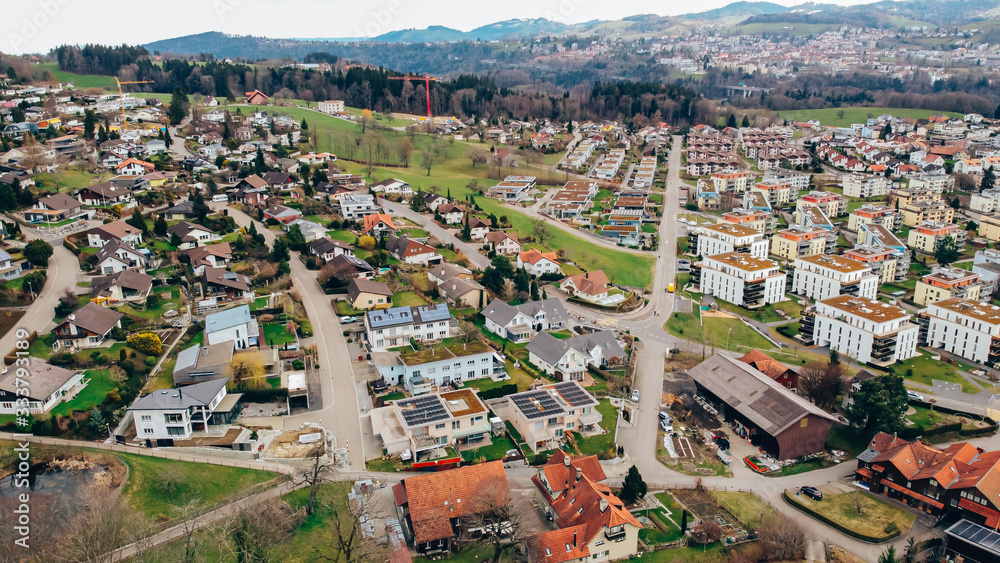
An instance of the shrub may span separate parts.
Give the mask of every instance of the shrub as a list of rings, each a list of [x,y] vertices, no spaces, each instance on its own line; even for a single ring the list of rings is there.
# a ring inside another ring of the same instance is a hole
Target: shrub
[[[162,353],[162,343],[159,336],[152,333],[140,333],[128,337],[127,343],[138,352],[148,355],[157,356]]]
[[[296,370],[300,370],[304,369],[304,362],[300,359],[295,359],[292,363],[292,367]]]
[[[311,325],[311,322],[307,320],[303,320],[299,325],[298,330],[301,337],[305,338],[313,336],[313,329]]]
[[[145,360],[145,364],[150,367],[153,367],[156,363],[157,362],[156,357],[152,356],[147,356]]]

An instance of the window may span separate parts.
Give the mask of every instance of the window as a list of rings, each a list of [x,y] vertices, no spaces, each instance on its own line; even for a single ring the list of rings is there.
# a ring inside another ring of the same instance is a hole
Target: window
[[[441,430],[445,429],[446,425],[447,424],[441,423],[439,425],[438,423],[435,427],[436,430]]]
[[[566,425],[566,429],[573,429],[575,425],[576,424],[572,422],[568,422]]]
[[[167,432],[169,436],[180,436],[184,435],[184,427],[167,427]]]
[[[467,360],[467,365],[474,365],[474,360],[469,360],[468,362]]]
[[[183,417],[182,414],[176,413],[169,413],[164,415],[164,419],[166,423],[177,423],[182,422]]]
[[[151,415],[141,415],[141,416],[140,420],[144,422],[148,422],[152,419]]]
[[[457,420],[452,422],[452,428],[453,430],[460,429],[461,425],[461,421],[459,420]]]

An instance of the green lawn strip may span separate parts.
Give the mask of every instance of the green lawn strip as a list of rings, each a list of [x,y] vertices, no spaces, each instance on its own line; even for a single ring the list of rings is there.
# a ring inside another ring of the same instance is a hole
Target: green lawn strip
[[[281,323],[275,323],[263,326],[266,344],[272,346],[279,346],[288,343],[296,343],[296,338],[294,334],[289,334],[286,330],[286,325]]]
[[[392,304],[394,307],[407,306],[421,306],[426,305],[425,301],[413,291],[396,292],[392,297]]]
[[[418,556],[412,558],[414,563],[428,563],[432,561],[445,561],[451,563],[478,563],[488,560],[492,556],[492,552],[488,545],[478,542],[473,542],[459,552],[450,555],[436,556],[430,559]]]
[[[824,494],[822,501],[813,501],[802,495],[795,497],[796,501],[842,526],[846,528],[867,536],[877,538],[887,536],[886,526],[895,521],[902,535],[907,534],[915,519],[915,515],[911,514],[867,493],[858,490],[846,493],[834,494]],[[860,510],[855,504],[855,499],[860,499]],[[788,494],[794,496],[794,491]]]
[[[782,477],[796,475],[832,466],[834,463],[824,460],[812,460],[782,467],[781,471],[767,476],[771,477]]]
[[[74,399],[62,402],[53,407],[49,412],[49,416],[68,416],[75,410],[88,411],[102,403],[108,392],[119,385],[110,379],[110,370],[102,370],[88,370],[84,372],[84,379],[90,379],[89,383],[79,393]]]
[[[925,385],[931,386],[934,379],[941,381],[960,384],[964,393],[979,393],[982,389],[971,383],[957,372],[955,366],[939,360],[933,360],[928,352],[918,350],[921,355],[904,361],[901,365],[897,365],[895,369],[897,374],[902,374],[906,380]]]
[[[257,297],[254,301],[250,306],[250,310],[254,311],[268,307],[270,301],[269,297]]]
[[[516,445],[508,438],[504,436],[492,437],[492,443],[472,450],[467,450],[460,452],[465,461],[476,461],[484,458],[487,461],[499,460],[504,458],[507,451],[516,449]]]
[[[338,315],[343,316],[356,316],[363,315],[365,311],[356,310],[351,308],[350,304],[346,301],[336,301],[336,307]]]
[[[961,118],[961,114],[956,113],[917,109],[874,107],[856,107],[852,108],[834,108],[779,111],[778,117],[792,121],[808,121],[814,119],[819,120],[823,126],[849,126],[854,123],[863,123],[867,121],[869,115],[876,117],[883,114],[889,114],[896,117],[922,119],[928,118],[932,115],[941,114]],[[839,113],[843,111],[843,117]],[[745,25],[740,27],[745,29]]]
[[[726,560],[726,555],[728,548],[721,543],[715,543],[705,547],[697,546],[652,551],[641,554],[637,560],[646,563],[715,563]]]
[[[174,518],[177,514],[172,507],[179,506],[196,499],[205,505],[214,505],[250,486],[276,478],[278,474],[270,472],[208,464],[184,462],[138,455],[118,454],[129,467],[129,477],[122,490],[133,506],[151,519]],[[172,490],[164,490],[167,484],[172,485]],[[164,478],[170,475],[169,484]]]
[[[353,233],[349,231],[345,230],[333,230],[331,231],[327,231],[327,236],[333,240],[337,240],[353,245],[355,241],[358,237]]]
[[[617,413],[617,408],[611,404],[608,399],[603,399],[596,408],[603,416],[600,426],[606,430],[604,434],[587,437],[582,437],[577,434],[576,444],[581,453],[585,455],[596,455],[602,453],[608,455],[609,458],[614,456],[615,432]]]
[[[751,492],[710,491],[712,495],[719,504],[746,526],[757,526],[765,516],[777,514],[775,510],[766,502]]]
[[[792,319],[801,317],[802,306],[794,300],[787,300],[772,304],[766,306],[758,309],[748,309],[740,306],[717,298],[716,301],[723,310],[763,323],[777,322],[787,320],[786,318],[779,315],[778,310],[785,312]]]
[[[654,496],[665,508],[668,514],[667,515],[672,523],[679,528],[679,521],[682,510],[674,497],[668,492],[654,493]]]

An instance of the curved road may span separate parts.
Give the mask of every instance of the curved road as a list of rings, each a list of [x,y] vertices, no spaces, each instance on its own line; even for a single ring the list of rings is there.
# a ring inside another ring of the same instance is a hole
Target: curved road
[[[485,270],[490,264],[490,260],[470,244],[464,242],[434,222],[432,218],[414,211],[407,206],[389,201],[381,198],[378,203],[395,215],[402,216],[416,223],[425,229],[431,234],[443,242],[452,244],[463,254],[480,270]]]

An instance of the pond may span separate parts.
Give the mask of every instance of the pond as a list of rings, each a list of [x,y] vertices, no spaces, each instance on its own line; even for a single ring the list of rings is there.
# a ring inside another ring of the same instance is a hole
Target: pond
[[[95,465],[89,462],[74,460],[55,460],[36,464],[30,468],[28,482],[33,505],[37,501],[48,508],[59,513],[76,514],[81,510],[80,502],[87,497],[91,490],[105,490],[116,485],[116,480],[111,467],[106,465]],[[15,476],[11,475],[0,479],[0,499],[16,499],[19,494],[26,492],[24,488],[14,486]]]

